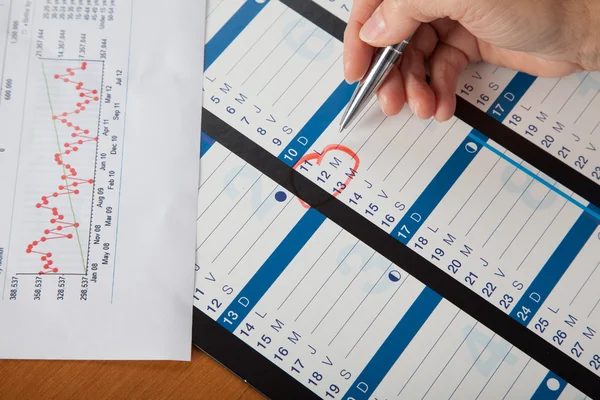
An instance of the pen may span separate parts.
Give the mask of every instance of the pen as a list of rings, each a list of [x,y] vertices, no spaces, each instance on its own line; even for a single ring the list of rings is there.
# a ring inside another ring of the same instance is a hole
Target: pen
[[[369,69],[363,78],[359,83],[342,116],[340,123],[340,133],[351,123],[364,107],[375,93],[383,82],[391,69],[401,57],[405,49],[414,35],[412,35],[398,44],[380,48],[377,52],[371,64]]]

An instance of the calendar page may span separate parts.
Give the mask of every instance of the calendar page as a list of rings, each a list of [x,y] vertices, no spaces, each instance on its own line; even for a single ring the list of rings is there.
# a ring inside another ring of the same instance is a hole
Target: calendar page
[[[271,398],[426,399],[571,399],[600,398],[600,345],[596,336],[600,319],[599,272],[600,211],[592,172],[600,159],[566,142],[568,114],[580,106],[583,90],[566,85],[579,77],[565,78],[550,91],[548,82],[482,65],[471,66],[462,76],[458,91],[461,114],[444,123],[416,118],[407,107],[397,116],[385,117],[373,99],[353,125],[340,134],[339,119],[355,88],[343,79],[343,30],[351,4],[338,1],[214,1],[208,2],[201,171],[199,190],[195,323],[208,330],[195,329],[194,342]],[[559,145],[571,149],[570,156],[559,162],[554,151]],[[579,122],[593,125],[593,105],[583,112]],[[571,163],[574,156],[587,159],[583,169]],[[562,112],[551,110],[572,93]]]

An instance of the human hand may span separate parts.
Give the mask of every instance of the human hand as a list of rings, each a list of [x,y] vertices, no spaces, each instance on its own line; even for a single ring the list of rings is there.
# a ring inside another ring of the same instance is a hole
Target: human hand
[[[406,103],[419,118],[426,119],[433,117],[439,121],[447,121],[454,113],[456,104],[455,91],[459,74],[471,63],[484,62],[543,77],[560,77],[584,70],[594,70],[600,68],[600,1],[589,0],[355,0],[344,36],[344,72],[347,82],[355,82],[361,79],[370,63],[376,48],[398,43],[416,32],[397,69],[393,68],[378,92],[379,104],[386,115],[396,115]],[[426,81],[426,67],[429,71],[430,85]]]

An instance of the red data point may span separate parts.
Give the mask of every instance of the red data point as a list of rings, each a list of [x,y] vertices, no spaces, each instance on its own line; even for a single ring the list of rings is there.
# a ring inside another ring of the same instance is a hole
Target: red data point
[[[70,68],[66,68],[66,72],[70,72],[73,70]]]
[[[80,113],[80,110],[75,110],[75,113],[78,114]]]
[[[64,219],[64,216],[63,215],[59,215],[58,218],[60,220]]]
[[[41,208],[41,204],[39,203],[37,203],[36,206],[36,208]]]
[[[79,194],[79,190],[74,190],[74,194]]]
[[[71,145],[69,143],[65,143],[64,146],[65,147],[67,148]]]
[[[72,239],[73,237],[73,235],[72,234],[68,234],[67,237],[68,239]]]
[[[84,97],[86,95],[84,93],[80,93],[80,97]]]
[[[69,82],[69,79],[67,78],[62,79],[65,81],[63,82]]]
[[[44,242],[48,239],[46,237],[42,237],[40,240],[43,242]]]
[[[92,90],[93,95],[94,94],[97,94],[99,92],[96,90]]]
[[[47,257],[46,256],[42,256],[41,259],[42,261],[46,261],[47,259]]]
[[[57,271],[58,273],[58,269],[57,268],[53,268],[52,271],[56,273]]]
[[[72,225],[76,228],[80,227],[79,226],[79,223],[75,223]]]
[[[60,231],[64,228],[62,226],[58,226],[56,229],[59,231]]]
[[[26,253],[30,254],[32,252],[30,248],[27,248],[26,251]]]
[[[100,99],[98,97],[94,97],[94,101],[98,101]]]
[[[61,77],[57,74],[55,74],[54,77],[55,79],[59,79]]]
[[[52,196],[54,197],[58,197],[58,193],[56,192],[54,192]]]
[[[52,253],[47,253],[46,256],[48,257],[52,257]]]
[[[57,116],[52,116],[52,119],[55,120],[57,119]]]
[[[56,223],[56,219],[52,219],[49,221],[53,224]]]
[[[80,130],[80,127],[79,126],[75,126],[75,130],[78,130],[76,131]]]
[[[72,138],[73,136],[73,138],[77,136],[77,134],[76,133],[72,133],[71,136]]]
[[[89,129],[88,131],[87,129],[82,132],[85,134],[89,134]]]
[[[89,183],[91,184],[94,183],[94,179],[89,179],[88,182]]]
[[[85,106],[81,106],[81,109],[82,111],[86,109]]]
[[[33,243],[32,241],[33,246],[37,246],[38,245],[38,241],[34,241]]]
[[[65,168],[70,169],[71,168],[70,164],[66,164],[65,167]]]
[[[43,267],[44,269],[48,269],[49,267],[49,265],[48,264],[44,264]]]
[[[72,185],[73,186],[75,187],[79,185],[78,184],[77,182],[73,182]]]
[[[68,127],[72,127],[74,125],[70,122],[68,123],[67,124]]]

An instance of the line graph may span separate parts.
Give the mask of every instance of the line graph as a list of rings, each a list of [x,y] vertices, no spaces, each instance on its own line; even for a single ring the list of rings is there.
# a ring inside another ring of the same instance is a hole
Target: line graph
[[[65,111],[59,114],[54,113],[47,77],[44,70],[44,77],[47,90],[48,100],[52,114],[52,119],[58,147],[58,152],[54,154],[54,161],[63,170],[60,177],[61,183],[53,193],[42,196],[40,202],[36,203],[36,208],[49,210],[51,212],[50,227],[45,229],[42,236],[28,244],[26,251],[29,254],[38,254],[43,264],[39,274],[50,272],[56,273],[60,271],[60,267],[54,264],[52,252],[38,250],[41,244],[51,240],[62,239],[72,239],[76,237],[80,251],[84,272],[88,272],[79,233],[79,227],[73,206],[72,196],[81,194],[81,186],[85,184],[93,184],[94,180],[90,178],[82,178],[78,176],[76,168],[70,164],[65,162],[65,157],[79,150],[84,143],[97,142],[99,137],[90,135],[90,130],[75,124],[70,116],[85,112],[90,102],[99,102],[98,90],[85,88],[83,82],[77,80],[75,76],[77,71],[86,71],[88,62],[82,62],[78,68],[67,68],[63,74],[55,74],[53,78],[68,84],[73,84],[76,94],[83,100],[76,103],[73,111]],[[65,218],[65,213],[53,205],[52,200],[64,195],[68,197],[72,218]],[[70,135],[72,139],[61,143],[56,122],[63,124],[72,131]]]
[[[86,275],[88,271],[88,260],[98,147],[103,66],[103,62],[51,59],[41,59],[40,78],[34,84],[28,96],[28,115],[29,123],[28,144],[24,144],[21,156],[26,164],[25,183],[17,191],[17,198],[21,198],[13,224],[13,230],[21,231],[18,236],[22,240],[13,251],[21,252],[22,256],[17,255],[16,275]]]

